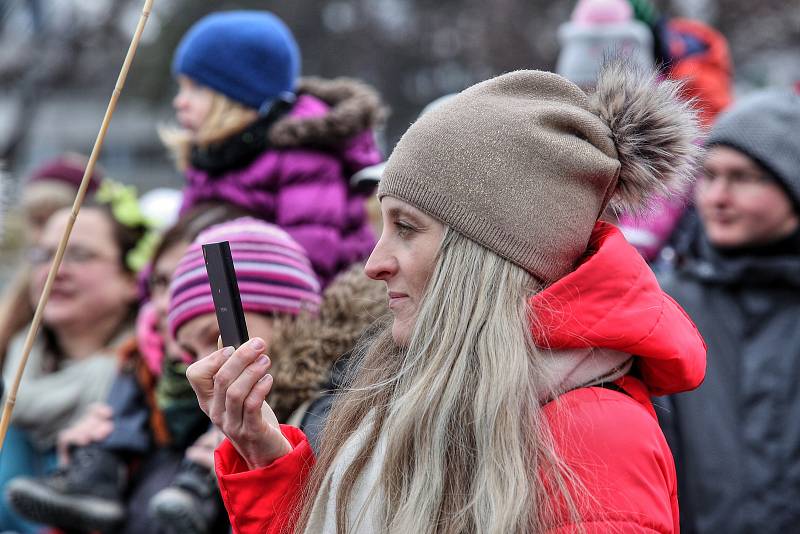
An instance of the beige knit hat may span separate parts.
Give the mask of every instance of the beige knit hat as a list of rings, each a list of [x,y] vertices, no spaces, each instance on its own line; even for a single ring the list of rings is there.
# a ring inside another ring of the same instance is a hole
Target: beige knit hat
[[[683,189],[690,179],[698,150],[694,142],[699,135],[693,110],[678,98],[679,85],[671,81],[657,82],[653,76],[616,61],[603,68],[594,93],[587,95],[576,85],[553,73],[538,71],[515,71],[472,86],[418,119],[401,138],[389,159],[379,187],[379,197],[389,195],[408,202],[526,270],[545,283],[553,281],[570,272],[587,247],[594,224],[609,204],[615,209],[641,211],[653,194],[668,194]]]

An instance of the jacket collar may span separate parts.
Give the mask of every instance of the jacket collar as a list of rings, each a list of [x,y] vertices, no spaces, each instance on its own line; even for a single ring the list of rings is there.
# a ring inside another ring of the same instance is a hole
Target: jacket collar
[[[637,356],[637,367],[643,380],[656,396],[694,389],[701,383],[705,375],[706,353],[705,343],[691,320],[679,305],[662,290],[650,268],[614,225],[598,221],[592,234],[587,255],[577,268],[532,298],[532,331],[537,345],[555,350],[591,347],[619,351]]]
[[[759,286],[800,288],[800,231],[780,242],[767,247],[744,250],[737,254],[725,254],[715,249],[708,241],[701,228],[699,229],[692,246],[679,269],[692,277],[706,283],[733,286],[743,286],[754,287]]]

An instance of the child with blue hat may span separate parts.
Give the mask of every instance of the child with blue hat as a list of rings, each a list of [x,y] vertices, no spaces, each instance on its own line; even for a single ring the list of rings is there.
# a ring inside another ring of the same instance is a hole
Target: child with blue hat
[[[209,201],[221,201],[234,204],[284,229],[308,251],[313,267],[323,286],[346,267],[367,257],[376,241],[363,206],[377,183],[352,180],[361,170],[382,162],[373,131],[383,119],[384,109],[376,92],[359,81],[341,78],[332,80],[299,77],[301,60],[298,46],[289,28],[276,15],[261,11],[233,11],[210,14],[199,21],[185,34],[176,51],[172,67],[180,89],[173,102],[179,127],[162,128],[161,135],[186,177],[182,212]]]

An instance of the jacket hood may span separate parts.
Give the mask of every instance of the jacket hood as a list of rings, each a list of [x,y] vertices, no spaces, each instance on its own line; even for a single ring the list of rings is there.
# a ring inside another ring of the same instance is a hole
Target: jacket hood
[[[282,321],[276,325],[270,345],[270,357],[273,362],[272,373],[275,382],[269,401],[281,420],[289,416],[298,406],[318,393],[324,384],[328,383],[333,365],[339,358],[350,352],[365,330],[389,311],[384,283],[369,279],[363,272],[363,264],[354,264],[351,268],[336,277],[324,292],[318,316],[312,317],[302,317],[292,320]]]
[[[702,22],[690,19],[674,18],[667,23],[666,40],[670,49],[669,68],[669,78],[677,80],[682,80],[684,97],[695,101],[701,124],[706,128],[710,128],[719,113],[729,106],[733,98],[733,70],[730,52],[726,38],[718,31]]]
[[[681,307],[661,289],[652,271],[632,245],[627,242],[619,229],[608,223],[598,221],[592,234],[587,255],[577,268],[533,297],[531,302],[533,335],[537,346],[555,350],[595,347],[624,352],[637,356],[636,368],[654,395],[664,395],[693,389],[700,385],[705,375],[706,346],[695,325]]]
[[[297,91],[298,99],[292,111],[274,124],[269,131],[269,140],[273,146],[284,148],[303,146],[336,147],[346,140],[380,125],[386,116],[386,111],[377,92],[368,85],[350,78],[338,78],[330,80],[312,77],[300,78]]]

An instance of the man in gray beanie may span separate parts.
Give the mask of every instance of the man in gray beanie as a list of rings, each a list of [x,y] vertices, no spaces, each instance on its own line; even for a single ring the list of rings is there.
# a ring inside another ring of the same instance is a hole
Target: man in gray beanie
[[[770,90],[745,98],[722,115],[707,139],[708,151],[694,197],[702,225],[685,259],[662,285],[691,315],[708,345],[706,382],[694,392],[672,396],[659,415],[675,456],[679,485],[682,533],[781,533],[794,531],[800,523],[800,457],[800,388],[797,376],[800,365],[800,151],[800,95],[788,90]]]

